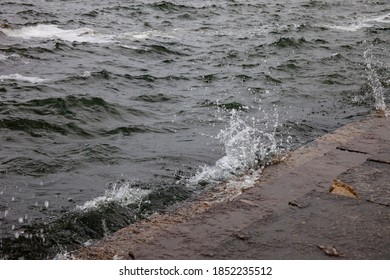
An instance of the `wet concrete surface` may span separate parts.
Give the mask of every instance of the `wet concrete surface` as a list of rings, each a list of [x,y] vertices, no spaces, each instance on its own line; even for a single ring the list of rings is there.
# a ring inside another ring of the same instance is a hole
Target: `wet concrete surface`
[[[223,241],[214,252],[213,258],[220,259],[323,259],[331,258],[360,259],[390,259],[389,223],[390,215],[389,210],[379,205],[359,200],[352,199],[341,196],[336,196],[317,191],[312,191],[292,203],[289,208],[258,220],[242,229],[238,233]],[[327,247],[330,252],[325,252]]]
[[[341,174],[338,178],[343,182],[345,182],[351,186],[353,186],[354,190],[357,192],[358,198],[374,203],[390,207],[390,164],[376,161],[369,159],[361,165],[354,167]]]
[[[379,115],[375,115],[360,121],[352,123],[320,138],[288,155],[278,163],[265,168],[259,180],[250,188],[242,190],[225,185],[221,185],[164,213],[154,215],[147,219],[123,229],[112,235],[74,253],[74,258],[87,259],[390,259],[390,119]],[[333,186],[342,192],[331,192]],[[355,195],[346,196],[348,192]]]

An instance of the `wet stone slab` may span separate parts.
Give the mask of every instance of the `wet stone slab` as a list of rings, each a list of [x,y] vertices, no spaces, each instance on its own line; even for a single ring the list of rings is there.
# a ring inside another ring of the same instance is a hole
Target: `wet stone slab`
[[[260,219],[226,239],[215,248],[213,255],[213,259],[343,259],[390,259],[390,208],[386,206],[377,204],[362,200],[333,195],[329,193],[312,191],[301,198],[290,203],[290,208],[273,215]]]
[[[390,164],[385,163],[369,159],[364,163],[355,167],[354,167],[339,175],[337,179],[351,186],[356,193],[359,199],[364,199],[368,201],[388,206],[390,206]]]
[[[377,122],[371,125],[364,134],[359,137],[357,137],[352,140],[338,146],[336,149],[353,153],[367,154],[371,159],[379,161],[386,163],[390,163],[390,142],[388,130],[389,122],[387,118],[376,118]]]

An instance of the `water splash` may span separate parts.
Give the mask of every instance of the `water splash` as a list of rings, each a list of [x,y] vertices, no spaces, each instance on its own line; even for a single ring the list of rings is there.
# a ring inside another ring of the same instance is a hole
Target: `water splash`
[[[366,98],[373,99],[375,108],[377,110],[384,113],[387,118],[390,114],[390,112],[386,104],[385,99],[385,90],[381,82],[380,77],[376,69],[375,64],[376,59],[373,53],[373,45],[364,51],[363,56],[365,60],[366,66],[366,72],[368,77],[368,81],[370,86],[372,90],[366,92]]]
[[[189,186],[205,185],[214,184],[233,179],[245,174],[252,169],[257,169],[262,165],[266,164],[266,161],[272,156],[280,152],[281,146],[276,137],[276,131],[279,126],[279,115],[275,109],[274,114],[266,114],[260,110],[263,116],[262,120],[242,116],[242,112],[233,109],[230,114],[228,122],[225,128],[221,130],[215,138],[219,142],[224,145],[225,155],[216,162],[214,166],[204,166],[192,177],[188,180]]]
[[[122,182],[118,183],[112,184],[111,188],[105,191],[105,195],[97,197],[91,200],[86,202],[81,206],[76,206],[76,210],[83,210],[81,211],[99,208],[101,206],[107,204],[111,202],[115,202],[123,206],[126,206],[132,203],[136,203],[137,202],[142,201],[142,198],[149,194],[151,190],[148,190],[132,187],[132,184],[129,182]]]

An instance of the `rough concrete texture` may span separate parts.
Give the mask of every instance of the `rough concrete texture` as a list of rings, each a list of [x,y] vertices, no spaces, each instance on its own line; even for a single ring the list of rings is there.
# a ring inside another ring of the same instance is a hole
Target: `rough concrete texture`
[[[390,259],[390,253],[389,223],[390,215],[389,210],[377,204],[352,199],[341,196],[334,196],[320,191],[312,191],[292,203],[292,207],[265,217],[254,222],[242,229],[236,234],[222,241],[214,252],[213,258],[222,259],[236,258],[241,259],[321,259],[334,257],[352,259]],[[329,252],[324,252],[325,248],[329,248]]]
[[[74,257],[82,259],[330,259],[390,259],[390,118],[376,115],[347,125],[285,156],[278,164],[270,165],[264,169],[260,178],[252,187],[244,190],[226,185],[221,185],[203,194],[194,200],[186,202],[162,214],[157,214],[145,220],[127,227],[87,248],[74,252]],[[346,196],[341,193],[330,192],[336,181],[339,186],[346,185],[355,196]]]

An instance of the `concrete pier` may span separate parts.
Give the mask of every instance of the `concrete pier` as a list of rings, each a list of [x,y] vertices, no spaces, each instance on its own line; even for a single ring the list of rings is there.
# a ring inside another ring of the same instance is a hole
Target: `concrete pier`
[[[390,119],[376,114],[361,120],[351,123],[331,133],[325,135],[303,147],[281,158],[278,162],[263,169],[260,179],[250,188],[242,190],[224,185],[219,186],[203,194],[199,197],[170,209],[166,213],[153,215],[147,219],[123,229],[92,245],[74,253],[74,258],[85,259],[390,259]]]

